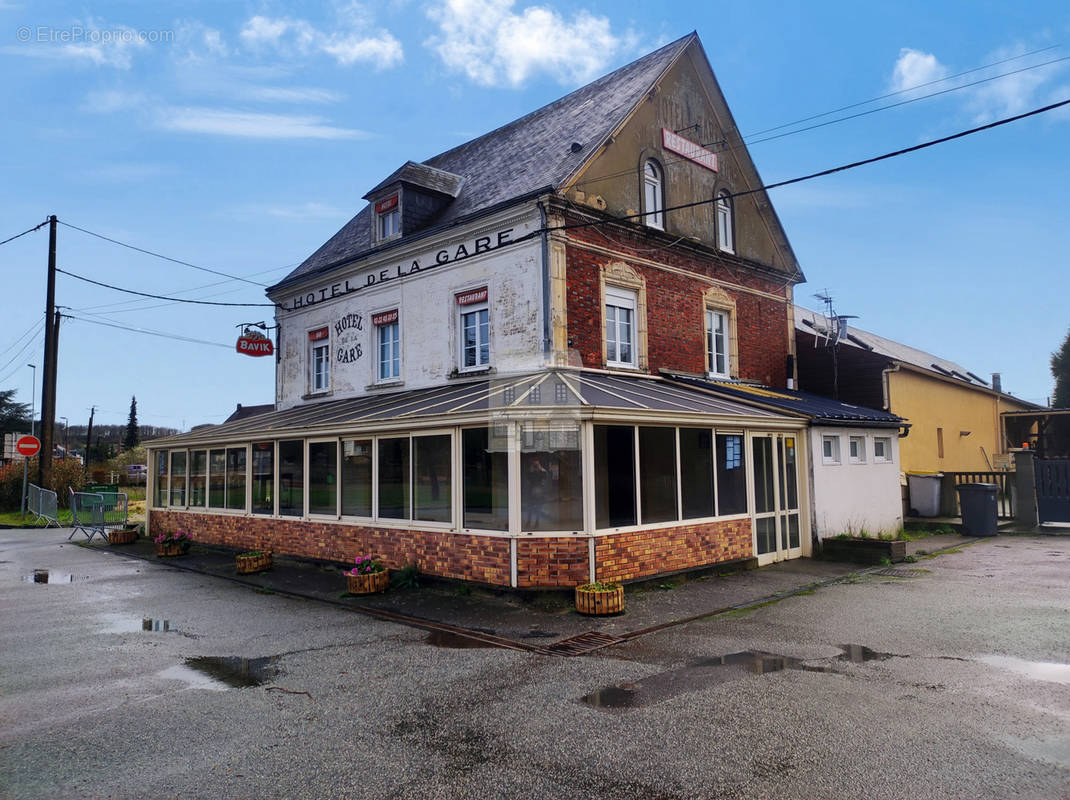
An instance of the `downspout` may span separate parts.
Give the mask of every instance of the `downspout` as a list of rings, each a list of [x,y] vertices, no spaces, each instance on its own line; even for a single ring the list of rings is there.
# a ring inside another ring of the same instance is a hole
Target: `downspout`
[[[882,373],[883,410],[893,413],[890,408],[890,391],[889,374],[900,371],[900,364],[896,361],[892,367],[885,368]],[[906,423],[900,426],[901,430],[898,434],[898,439],[905,439],[909,434],[912,423]]]
[[[551,316],[549,250],[547,226],[548,215],[543,201],[539,199],[537,203],[540,213],[542,249],[542,320],[543,350],[544,358],[550,354],[552,349],[551,326]]]

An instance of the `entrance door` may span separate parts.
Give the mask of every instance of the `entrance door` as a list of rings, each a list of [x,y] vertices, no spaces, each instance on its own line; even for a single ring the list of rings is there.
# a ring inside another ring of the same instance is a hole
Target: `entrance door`
[[[793,435],[775,434],[752,435],[753,499],[753,520],[755,539],[755,552],[760,564],[800,557],[802,553],[800,527],[797,438]]]

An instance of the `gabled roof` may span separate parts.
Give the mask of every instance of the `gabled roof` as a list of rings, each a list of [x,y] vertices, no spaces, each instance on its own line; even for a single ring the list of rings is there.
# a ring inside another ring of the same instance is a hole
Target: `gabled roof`
[[[944,377],[960,380],[971,385],[990,389],[989,382],[954,362],[852,326],[848,326],[846,345],[855,347],[895,361],[921,368],[938,374]],[[795,305],[795,322],[797,330],[817,337],[834,336],[834,332],[828,330],[828,320],[823,314]]]
[[[275,411],[275,407],[274,403],[246,406],[238,403],[236,409],[224,422],[224,424]]]
[[[517,120],[423,162],[422,164],[464,179],[455,200],[442,213],[432,230],[440,229],[511,200],[560,187],[622,123],[697,35],[693,32]],[[274,288],[345,263],[372,250],[370,208],[366,207]],[[383,245],[389,248],[399,240]]]
[[[405,164],[367,193],[362,199],[369,199],[382,190],[392,185],[400,183],[406,183],[455,198],[458,194],[464,179],[458,175],[426,165],[407,160]]]
[[[907,423],[903,418],[885,411],[863,407],[800,391],[709,379],[677,373],[662,371],[663,375],[673,381],[697,388],[705,389],[730,398],[744,400],[809,417],[811,424],[833,426],[900,427]]]

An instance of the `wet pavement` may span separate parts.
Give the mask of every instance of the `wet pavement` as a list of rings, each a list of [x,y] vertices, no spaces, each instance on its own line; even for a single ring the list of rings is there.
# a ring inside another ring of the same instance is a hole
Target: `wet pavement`
[[[561,609],[473,592],[465,597],[440,588],[391,593],[375,600],[469,626],[471,635],[402,625],[353,612],[338,572],[323,571],[322,602],[228,579],[221,564],[218,575],[177,569],[178,563],[66,543],[63,531],[2,531],[0,549],[0,798],[389,798],[552,797],[675,798],[1044,799],[1065,797],[1070,779],[1070,537],[1018,536],[981,540],[917,562],[870,569],[807,562],[630,593],[625,616],[598,622]],[[601,624],[629,623],[599,635],[611,643],[585,655],[563,658],[499,647],[495,637],[515,630],[546,649]],[[309,587],[319,568],[293,575],[280,565],[280,585]],[[730,610],[628,638],[629,632],[702,614],[713,607]],[[40,584],[25,579],[40,569],[81,579]],[[915,549],[936,550],[938,539],[915,542]]]

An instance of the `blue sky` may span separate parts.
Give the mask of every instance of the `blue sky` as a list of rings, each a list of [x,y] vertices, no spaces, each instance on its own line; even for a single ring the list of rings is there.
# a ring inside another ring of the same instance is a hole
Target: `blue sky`
[[[778,181],[914,144],[1070,97],[1070,60],[1032,67],[1070,56],[1070,9],[1062,2],[998,3],[674,3],[463,0],[447,3],[104,2],[66,3],[0,0],[0,240],[48,216],[176,258],[269,285],[284,276],[362,207],[361,195],[407,159],[422,160],[532,110],[674,38],[696,29],[744,135],[1006,59],[1014,60],[884,101],[888,103],[1029,67],[1026,71],[863,117],[750,146],[764,181]],[[956,361],[981,376],[1001,371],[1005,390],[1041,402],[1052,392],[1048,360],[1068,331],[1066,260],[1070,247],[1070,113],[1063,109],[936,148],[770,193],[809,282],[797,287],[797,301],[817,308],[814,292],[829,290],[840,313],[856,314],[858,326]],[[98,422],[122,423],[135,393],[142,423],[182,427],[223,420],[236,405],[272,401],[273,363],[235,354],[236,323],[265,319],[271,309],[221,309],[140,301],[60,275],[56,301],[77,318],[63,321],[57,415],[82,424],[95,404]],[[60,268],[139,291],[233,302],[265,302],[259,287],[221,278],[122,249],[61,225],[57,260]],[[5,320],[0,332],[0,388],[15,388],[29,401],[32,363],[40,365],[47,237],[44,229],[0,248]],[[115,324],[201,340],[195,343],[106,327]]]

